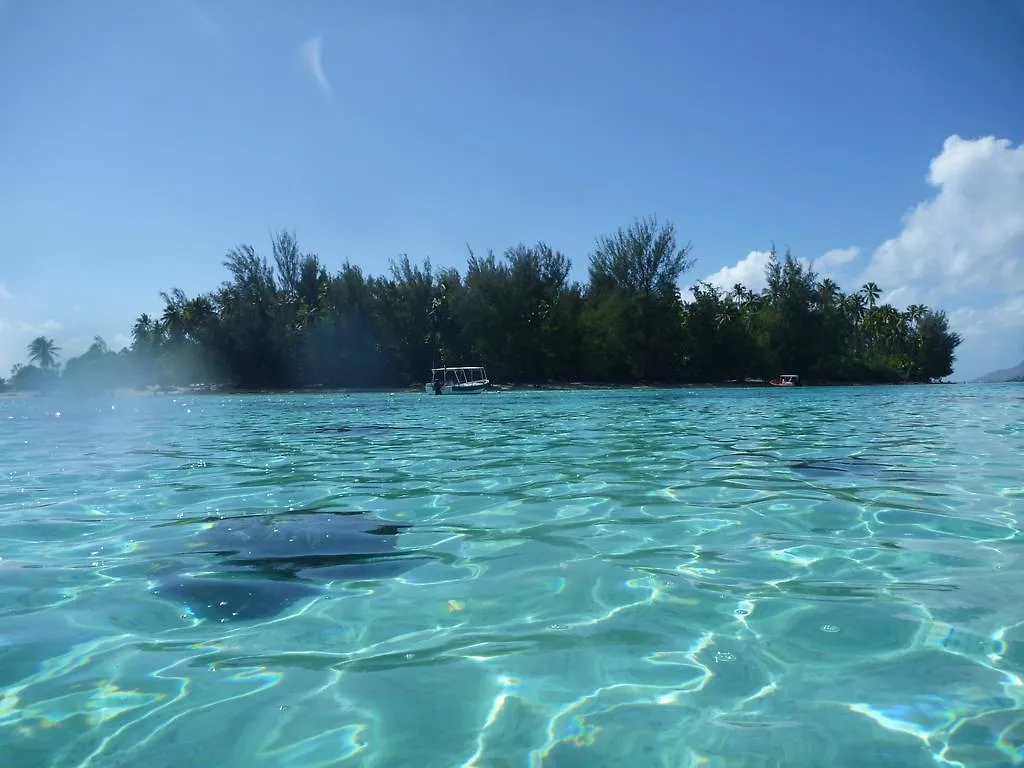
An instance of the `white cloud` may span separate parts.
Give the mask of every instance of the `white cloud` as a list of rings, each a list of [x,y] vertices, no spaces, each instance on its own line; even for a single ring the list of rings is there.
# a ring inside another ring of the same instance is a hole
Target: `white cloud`
[[[983,291],[1003,295],[1024,293],[1024,145],[1014,148],[1009,140],[987,137],[969,141],[955,135],[945,141],[941,152],[931,162],[927,181],[937,190],[935,196],[917,205],[907,216],[900,234],[879,246],[862,276],[862,281],[872,280],[893,292],[910,287],[926,303],[938,305],[954,300],[973,303]]]
[[[951,313],[951,317],[963,334],[976,334],[988,331],[994,331],[1006,333],[1018,332],[1021,334],[1020,341],[1024,341],[1024,295],[1010,298],[996,305],[982,309],[968,308],[960,308],[955,310]]]
[[[7,299],[11,299],[13,296],[7,287],[4,283],[0,282],[0,299],[6,300]]]
[[[300,53],[303,61],[310,73],[321,89],[329,96],[333,96],[333,89],[323,69],[322,62],[322,46],[320,37],[316,37],[311,39],[301,46]]]
[[[765,270],[770,258],[770,253],[765,251],[751,251],[746,257],[732,266],[724,267],[703,280],[725,290],[731,289],[735,284],[739,283],[750,290],[757,292],[766,287]]]
[[[940,153],[931,161],[927,181],[937,190],[933,197],[916,205],[904,219],[902,232],[878,246],[860,281],[875,280],[886,292],[882,298],[900,308],[916,302],[947,310],[952,327],[962,334],[964,341],[957,353],[955,378],[973,378],[995,368],[1011,366],[1024,360],[1024,144],[1014,147],[1010,141],[989,136],[969,141],[955,135],[946,139]]]
[[[954,378],[973,378],[995,368],[1011,366],[1024,360],[1024,144],[1014,147],[1009,140],[990,137],[968,140],[955,135],[946,139],[939,154],[931,161],[927,180],[936,191],[933,196],[911,208],[898,235],[880,244],[862,269],[858,269],[859,248],[831,249],[812,263],[820,277],[831,277],[850,291],[872,280],[883,290],[881,301],[903,308],[915,302],[946,310],[952,327],[965,339],[958,350]],[[763,288],[768,253],[753,251],[742,260],[707,277],[707,281],[727,289],[739,281],[754,291]]]
[[[838,273],[842,267],[855,259],[860,253],[859,247],[850,247],[846,248],[829,250],[819,258],[813,264],[815,271],[825,276],[832,276]]]
[[[709,283],[728,291],[737,283],[757,293],[766,287],[766,268],[770,259],[770,253],[766,251],[752,251],[743,259],[731,266],[724,267],[703,279]],[[796,259],[806,267],[813,268],[820,278],[827,277],[842,282],[844,267],[856,259],[861,250],[855,247],[830,250],[812,262],[801,258]]]
[[[1024,296],[1016,296],[989,307],[979,309],[964,307],[953,310],[950,314],[950,323],[963,336],[964,342],[957,352],[956,378],[961,379],[975,378],[991,371],[1013,366],[1024,361]]]

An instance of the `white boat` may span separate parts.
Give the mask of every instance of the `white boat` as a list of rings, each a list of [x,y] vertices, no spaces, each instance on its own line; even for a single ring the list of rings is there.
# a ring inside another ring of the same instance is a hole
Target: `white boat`
[[[490,383],[484,367],[480,366],[459,366],[455,367],[432,368],[432,380],[425,385],[425,391],[429,394],[474,394],[482,392],[488,389]]]
[[[793,374],[783,374],[773,379],[768,383],[772,386],[777,387],[795,387],[800,386],[800,379],[799,375]]]

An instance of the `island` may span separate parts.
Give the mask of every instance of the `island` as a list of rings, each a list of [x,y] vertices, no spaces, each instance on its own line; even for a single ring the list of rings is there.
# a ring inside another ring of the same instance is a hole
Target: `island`
[[[1024,360],[1016,366],[991,372],[975,379],[974,383],[996,383],[1019,382],[1024,382]]]
[[[547,386],[575,382],[603,385],[758,384],[784,373],[798,374],[804,384],[934,382],[950,375],[961,336],[951,329],[945,312],[914,304],[903,311],[878,301],[882,290],[872,282],[849,294],[787,251],[780,257],[772,246],[764,290],[754,291],[738,284],[728,290],[697,280],[685,297],[679,287],[693,263],[691,244],[679,245],[674,225],[646,216],[597,239],[589,258],[587,283],[570,282],[570,259],[544,242],[511,247],[502,254],[469,252],[465,270],[432,268],[429,258],[416,265],[405,254],[391,262],[389,275],[371,277],[347,260],[332,275],[318,255],[302,251],[294,232],[273,234],[269,259],[247,244],[232,249],[224,259],[228,280],[208,292],[191,298],[178,288],[160,294],[165,308],[159,316],[139,315],[131,329],[131,345],[115,352],[99,337],[86,352],[60,365],[57,340],[41,336],[29,344],[27,364],[15,366],[5,386],[10,390],[37,391],[53,387],[95,390],[183,387],[253,389],[422,388],[432,368],[472,360],[486,365],[493,382]]]

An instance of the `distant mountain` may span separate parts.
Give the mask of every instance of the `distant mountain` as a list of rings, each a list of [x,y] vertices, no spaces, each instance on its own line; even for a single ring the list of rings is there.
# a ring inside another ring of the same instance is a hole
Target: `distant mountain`
[[[979,383],[993,383],[1024,379],[1024,361],[1016,366],[1011,368],[999,370],[989,373],[974,380]]]

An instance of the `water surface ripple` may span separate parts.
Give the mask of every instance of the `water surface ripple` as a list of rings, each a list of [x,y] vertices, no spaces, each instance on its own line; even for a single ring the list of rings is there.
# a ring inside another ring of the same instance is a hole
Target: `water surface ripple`
[[[0,398],[0,750],[4,765],[40,768],[262,766],[498,767],[997,766],[1024,764],[1024,400],[1021,385],[872,388],[499,393],[460,398],[409,394]],[[161,580],[215,572],[229,556],[199,544],[210,531],[239,536],[305,529],[326,520],[369,519],[409,524],[340,576],[317,559],[304,573],[262,572],[236,552],[262,616],[203,618]],[[256,516],[270,527],[229,529],[238,516]]]

